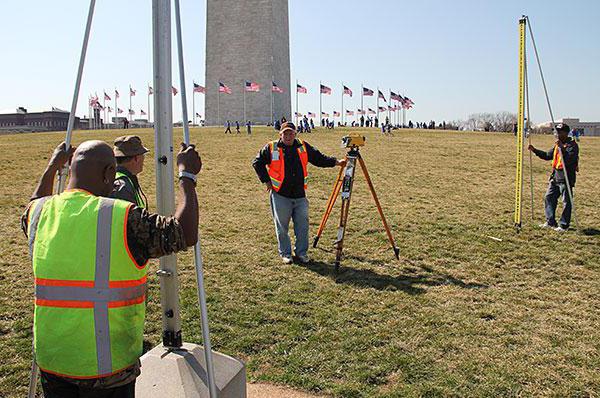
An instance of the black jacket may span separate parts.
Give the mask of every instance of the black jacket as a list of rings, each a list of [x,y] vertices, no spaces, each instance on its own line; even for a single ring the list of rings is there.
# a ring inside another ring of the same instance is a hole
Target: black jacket
[[[304,180],[302,166],[297,150],[302,144],[296,139],[292,146],[286,146],[279,139],[277,146],[283,148],[285,175],[284,180],[278,194],[290,198],[300,198],[305,197]],[[270,180],[266,166],[271,163],[271,157],[269,144],[266,144],[260,151],[252,163],[260,181],[267,184]],[[330,157],[323,154],[320,151],[304,141],[306,147],[309,163],[319,167],[335,167],[337,159],[334,157]]]
[[[560,170],[553,169],[550,179],[558,183],[566,183],[564,172],[565,167],[567,171],[567,175],[571,186],[574,186],[576,181],[576,171],[578,167],[579,156],[578,145],[575,140],[571,138],[565,143],[562,151],[564,156],[563,163],[563,169],[558,169]],[[554,152],[554,146],[548,151],[546,151],[535,149],[533,151],[540,159],[552,161]]]

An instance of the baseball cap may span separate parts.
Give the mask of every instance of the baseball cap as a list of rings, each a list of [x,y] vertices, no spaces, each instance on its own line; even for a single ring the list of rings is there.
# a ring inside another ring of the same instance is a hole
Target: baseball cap
[[[126,136],[122,136],[115,139],[113,149],[115,157],[127,157],[139,155],[149,152],[149,150],[143,146],[140,137],[131,135]]]
[[[567,132],[567,134],[570,130],[570,128],[567,124],[563,123],[559,123],[555,125],[556,130],[559,132]]]
[[[284,123],[283,123],[280,129],[280,132],[282,132],[286,130],[291,130],[296,131],[296,127],[294,123],[290,122],[286,122]]]

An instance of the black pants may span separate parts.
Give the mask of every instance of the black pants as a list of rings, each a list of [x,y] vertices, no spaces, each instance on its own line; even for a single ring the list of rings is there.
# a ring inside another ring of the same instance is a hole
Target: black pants
[[[125,385],[117,387],[104,389],[102,388],[94,388],[85,383],[77,384],[71,382],[64,378],[50,374],[45,372],[41,372],[41,382],[45,398],[135,398],[135,380]]]

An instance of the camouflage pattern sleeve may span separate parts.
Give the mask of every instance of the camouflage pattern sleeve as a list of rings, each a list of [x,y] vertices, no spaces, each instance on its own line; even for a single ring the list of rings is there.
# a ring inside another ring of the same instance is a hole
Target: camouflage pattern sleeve
[[[174,217],[167,217],[150,213],[145,209],[135,206],[131,206],[129,212],[127,223],[127,240],[130,252],[138,264],[143,264],[148,260],[152,258],[157,258],[186,249],[185,239],[182,227]]]
[[[28,231],[29,215],[30,207],[32,206],[33,202],[32,200],[26,207],[26,208],[20,219],[21,227],[22,230],[25,235],[25,237],[28,237]]]

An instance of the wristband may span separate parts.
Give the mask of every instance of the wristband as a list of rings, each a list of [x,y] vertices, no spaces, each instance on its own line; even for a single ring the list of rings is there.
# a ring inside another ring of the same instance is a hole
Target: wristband
[[[195,174],[184,171],[180,171],[178,175],[180,181],[182,178],[186,178],[190,179],[196,186],[197,178]]]

